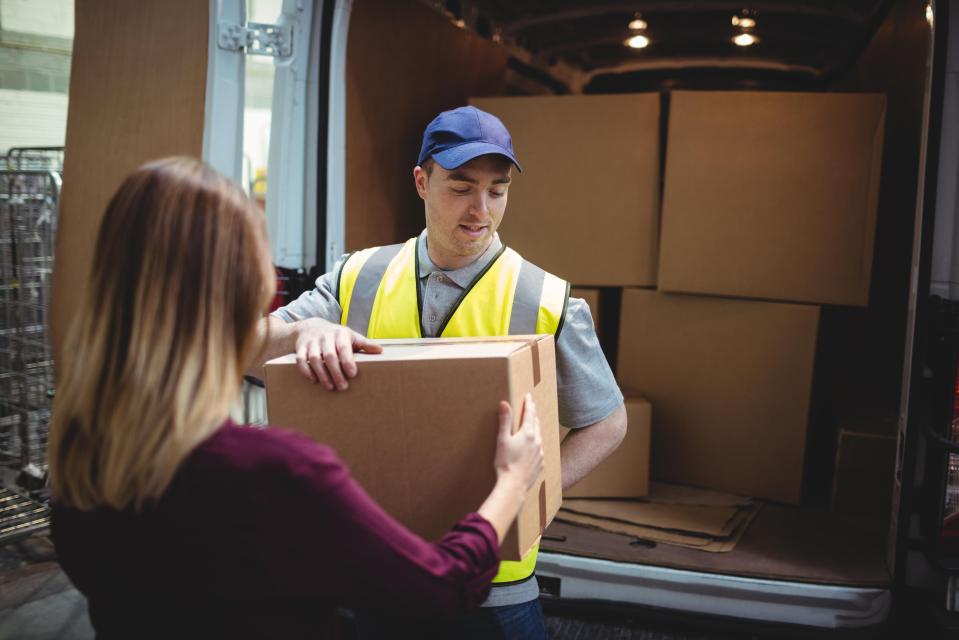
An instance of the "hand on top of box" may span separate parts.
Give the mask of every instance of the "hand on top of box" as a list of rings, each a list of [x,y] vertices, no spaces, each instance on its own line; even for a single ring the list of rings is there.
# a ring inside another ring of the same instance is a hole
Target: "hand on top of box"
[[[294,344],[298,370],[313,383],[320,382],[328,390],[346,390],[349,386],[348,380],[357,376],[357,366],[353,356],[354,352],[378,353],[382,352],[382,346],[347,327],[318,318],[309,318],[295,323],[296,339]]]

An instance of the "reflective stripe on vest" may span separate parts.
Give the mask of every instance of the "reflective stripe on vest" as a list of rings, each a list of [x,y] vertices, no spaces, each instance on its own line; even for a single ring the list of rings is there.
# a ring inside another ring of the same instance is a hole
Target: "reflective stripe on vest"
[[[471,337],[540,334],[558,334],[561,329],[569,295],[569,283],[524,260],[516,251],[504,247],[465,290],[437,332],[443,337]],[[373,339],[422,337],[422,303],[419,290],[418,237],[404,243],[365,250],[351,255],[343,265],[339,278],[339,300],[343,310],[341,323]],[[539,546],[538,542],[519,562],[503,561],[493,582],[498,583],[516,582],[527,579],[534,571]]]

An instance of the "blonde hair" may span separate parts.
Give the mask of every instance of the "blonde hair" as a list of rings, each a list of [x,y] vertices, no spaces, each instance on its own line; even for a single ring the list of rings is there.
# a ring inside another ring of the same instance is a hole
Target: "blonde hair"
[[[182,460],[226,419],[246,368],[258,347],[256,324],[276,290],[261,211],[236,186],[204,164],[187,158],[169,158],[144,165],[128,176],[110,202],[100,226],[92,272],[83,301],[64,344],[48,448],[49,469],[54,500],[80,510],[140,508],[164,494]]]

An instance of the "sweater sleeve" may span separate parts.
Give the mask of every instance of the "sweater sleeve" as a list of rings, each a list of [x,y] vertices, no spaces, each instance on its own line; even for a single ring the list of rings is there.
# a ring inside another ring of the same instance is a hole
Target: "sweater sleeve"
[[[303,597],[328,597],[346,602],[402,610],[408,613],[453,614],[479,605],[487,596],[499,563],[499,547],[493,526],[476,512],[468,514],[437,542],[429,543],[407,529],[383,510],[352,477],[345,465],[332,450],[287,431],[286,437],[298,440],[289,467],[294,489],[283,501],[297,517],[288,519],[288,544],[278,545],[275,561],[276,579],[292,595]]]

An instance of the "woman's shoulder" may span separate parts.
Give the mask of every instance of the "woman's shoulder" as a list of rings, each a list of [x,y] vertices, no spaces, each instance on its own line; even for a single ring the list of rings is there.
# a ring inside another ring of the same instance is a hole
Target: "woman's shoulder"
[[[242,472],[283,472],[299,476],[305,475],[313,478],[324,475],[330,481],[345,473],[345,466],[333,449],[292,430],[276,426],[241,425],[228,420],[209,438],[198,446],[191,456],[191,465],[210,466]]]

